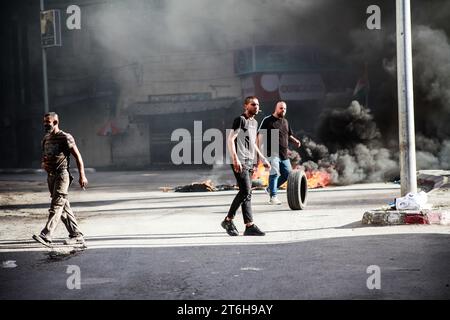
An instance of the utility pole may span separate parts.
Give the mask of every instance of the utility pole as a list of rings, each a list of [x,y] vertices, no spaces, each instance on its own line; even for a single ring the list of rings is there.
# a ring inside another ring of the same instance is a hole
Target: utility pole
[[[48,85],[47,68],[47,64],[46,49],[43,45],[41,40],[42,55],[43,75],[43,87],[44,93],[43,91],[44,97],[44,113],[45,113],[49,112],[48,91]],[[40,0],[40,12],[44,11],[44,0]]]
[[[417,193],[416,161],[415,146],[414,108],[413,87],[412,51],[411,30],[411,23],[410,0],[396,0],[397,65],[398,97],[399,136],[401,193],[402,196],[410,192]]]

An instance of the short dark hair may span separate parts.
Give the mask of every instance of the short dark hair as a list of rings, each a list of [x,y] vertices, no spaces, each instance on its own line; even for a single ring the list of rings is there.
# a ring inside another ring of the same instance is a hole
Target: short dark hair
[[[244,100],[244,105],[246,105],[250,103],[251,101],[251,100],[255,99],[259,99],[255,96],[247,96]]]
[[[277,103],[275,105],[274,110],[276,110],[278,104],[281,103],[285,104],[287,108],[287,103],[285,101],[281,100],[277,101]]]
[[[47,112],[46,114],[45,112],[44,118],[47,117],[58,118],[58,114],[55,112]]]

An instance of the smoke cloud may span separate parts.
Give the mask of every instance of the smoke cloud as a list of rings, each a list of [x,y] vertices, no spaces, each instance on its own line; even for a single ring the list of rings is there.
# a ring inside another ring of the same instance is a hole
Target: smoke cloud
[[[398,164],[388,149],[380,147],[381,143],[381,135],[369,110],[356,101],[352,101],[349,107],[338,109],[327,109],[321,114],[319,126],[319,135],[324,144],[316,143],[308,137],[303,137],[302,142],[305,150],[303,156],[305,161],[303,165],[306,170],[323,170],[331,174],[332,184],[343,185],[370,181],[373,182],[390,180],[398,175]]]
[[[356,144],[372,144],[379,139],[381,135],[370,111],[370,110],[362,106],[356,101],[352,101],[349,107],[342,109],[327,109],[321,114],[320,121],[318,128],[318,136],[321,141],[326,141],[329,148],[333,151],[340,149],[354,148]]]
[[[391,1],[378,1],[382,12],[382,30],[367,30],[365,23],[367,16],[365,11],[371,1],[287,0],[275,1],[261,0],[233,0],[215,1],[199,0],[179,1],[175,0],[155,1],[128,0],[124,1],[111,1],[91,12],[93,41],[106,48],[110,55],[102,58],[102,68],[133,65],[140,67],[118,69],[110,76],[117,81],[121,91],[132,97],[137,96],[136,69],[143,73],[141,84],[147,85],[149,94],[159,84],[148,78],[148,73],[158,72],[158,65],[167,53],[171,55],[173,73],[181,79],[190,79],[190,62],[203,59],[202,77],[216,77],[215,67],[201,52],[228,53],[234,49],[257,44],[295,44],[318,46],[346,62],[349,71],[342,81],[349,84],[347,89],[350,93],[362,72],[362,66],[367,65],[370,88],[367,105],[363,106],[350,98],[344,108],[326,105],[313,138],[303,137],[302,158],[304,167],[330,171],[335,184],[388,180],[398,175],[398,137],[395,28],[395,3]],[[450,4],[446,1],[412,1],[414,79],[418,169],[449,168],[450,156],[450,93],[450,47],[448,35],[450,31]]]

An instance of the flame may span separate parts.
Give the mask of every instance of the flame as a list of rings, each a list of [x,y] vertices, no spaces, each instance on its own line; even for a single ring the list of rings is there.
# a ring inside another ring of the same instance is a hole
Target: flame
[[[312,189],[315,188],[319,188],[324,187],[330,184],[331,180],[331,176],[328,172],[324,171],[316,170],[312,170],[314,171],[306,171],[305,173],[307,178],[307,182],[308,188]]]
[[[331,174],[325,171],[321,170],[314,170],[312,171],[307,171],[305,172],[307,179],[308,188],[312,189],[315,188],[321,188],[327,186],[331,183]],[[262,163],[259,163],[252,176],[252,180],[258,180],[264,187],[268,186],[269,175],[269,171],[264,167]],[[286,189],[287,183],[284,183],[279,189]]]
[[[268,186],[269,176],[269,171],[267,170],[266,169],[262,163],[260,162],[257,167],[254,171],[252,176],[252,180],[258,180],[262,183],[260,184],[265,187]]]

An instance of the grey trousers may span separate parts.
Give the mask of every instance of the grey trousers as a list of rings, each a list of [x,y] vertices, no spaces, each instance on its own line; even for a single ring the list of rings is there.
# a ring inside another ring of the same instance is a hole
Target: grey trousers
[[[45,236],[47,239],[51,240],[53,234],[60,220],[62,220],[68,232],[70,237],[75,237],[83,234],[79,229],[78,223],[72,210],[68,198],[68,190],[72,180],[68,170],[62,170],[61,172],[55,173],[49,173],[47,180],[48,186],[52,199],[47,224],[41,232],[41,235]]]

